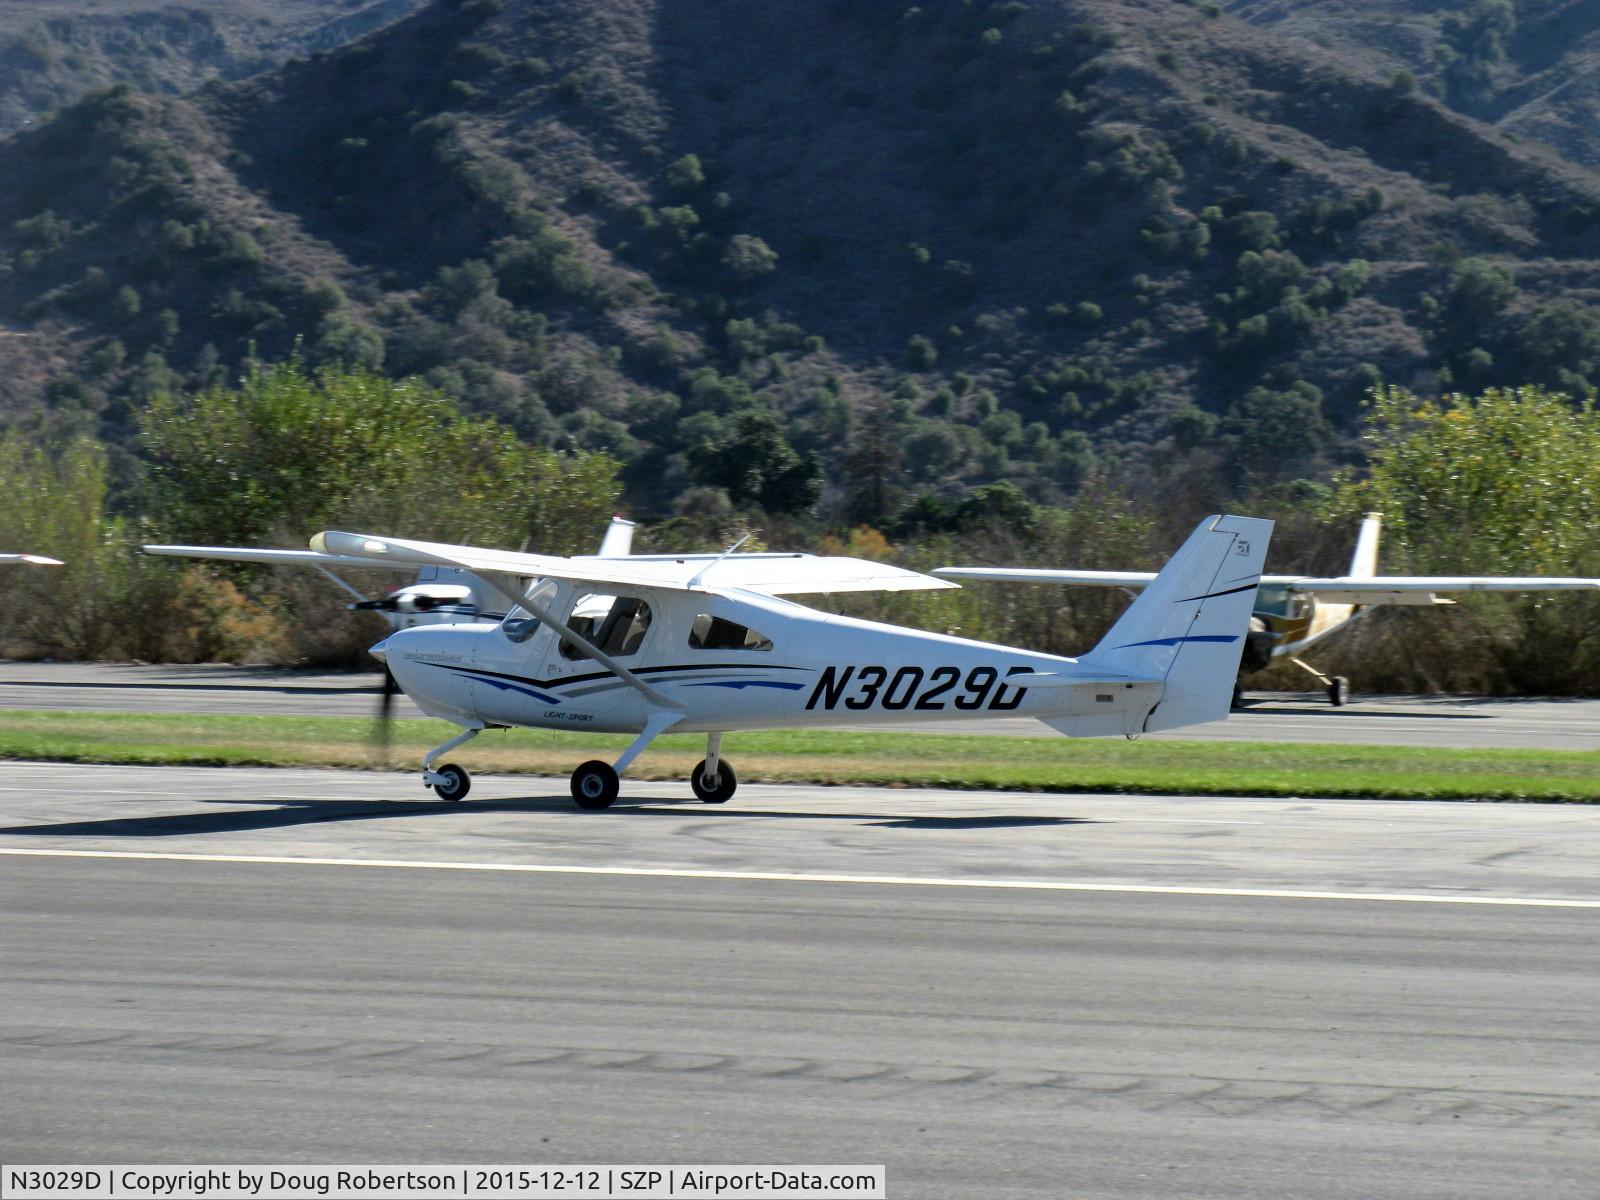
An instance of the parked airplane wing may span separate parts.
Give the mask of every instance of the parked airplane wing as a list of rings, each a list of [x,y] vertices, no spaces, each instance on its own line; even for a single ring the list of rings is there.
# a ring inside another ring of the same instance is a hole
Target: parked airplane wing
[[[1453,603],[1439,598],[1438,593],[1467,593],[1588,590],[1600,589],[1600,579],[1565,577],[1372,576],[1365,578],[1300,578],[1289,581],[1291,590],[1340,603],[1371,606],[1380,604],[1423,605]]]
[[[554,578],[600,584],[680,590],[743,590],[772,595],[836,592],[942,589],[959,586],[926,575],[867,560],[794,554],[765,554],[634,558],[609,560],[593,557],[569,558],[329,531],[312,538],[314,551],[416,565],[431,564],[463,568],[480,574]]]
[[[1336,577],[1332,578],[1290,577],[1286,581],[1297,590],[1317,594],[1340,594],[1365,591],[1503,592],[1600,589],[1600,578],[1564,577],[1374,576],[1357,579]]]
[[[8,563],[17,562],[38,565],[53,565],[57,566],[64,565],[60,560],[40,555],[25,553],[0,553],[0,563]]]

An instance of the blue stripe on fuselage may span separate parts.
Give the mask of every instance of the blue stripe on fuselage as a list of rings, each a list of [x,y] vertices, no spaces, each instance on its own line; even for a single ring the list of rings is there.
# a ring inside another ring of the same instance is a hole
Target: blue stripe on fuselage
[[[1157,639],[1121,645],[1114,649],[1134,648],[1152,646],[1172,646],[1187,642],[1230,643],[1239,640],[1239,635],[1188,635]]]

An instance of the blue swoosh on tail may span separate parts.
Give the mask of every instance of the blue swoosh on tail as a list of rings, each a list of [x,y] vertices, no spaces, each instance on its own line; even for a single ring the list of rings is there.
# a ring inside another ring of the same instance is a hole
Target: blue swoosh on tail
[[[1127,644],[1116,647],[1116,649],[1133,648],[1152,646],[1173,646],[1181,643],[1193,642],[1229,643],[1239,640],[1239,635],[1186,635]]]

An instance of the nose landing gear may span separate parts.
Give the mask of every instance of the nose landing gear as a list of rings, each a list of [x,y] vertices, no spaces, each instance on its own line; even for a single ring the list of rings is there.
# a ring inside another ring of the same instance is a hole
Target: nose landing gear
[[[462,733],[428,752],[422,760],[422,774],[424,787],[433,790],[438,798],[447,802],[455,802],[463,799],[470,789],[470,776],[465,769],[455,764],[447,764],[434,771],[432,764],[444,754],[477,736],[485,726],[469,727]]]
[[[438,798],[447,802],[454,802],[462,800],[470,789],[471,781],[468,772],[457,764],[446,764],[437,771],[428,773],[434,782],[429,783],[425,782],[425,786],[431,786]]]

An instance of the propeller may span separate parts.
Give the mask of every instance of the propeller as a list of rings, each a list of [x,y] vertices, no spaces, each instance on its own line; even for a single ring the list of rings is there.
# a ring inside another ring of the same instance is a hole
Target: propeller
[[[400,690],[390,669],[384,664],[382,668],[382,682],[375,725],[373,735],[373,743],[380,765],[387,765],[391,740],[391,727],[394,698]]]

